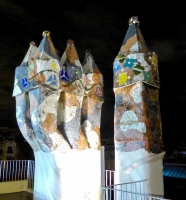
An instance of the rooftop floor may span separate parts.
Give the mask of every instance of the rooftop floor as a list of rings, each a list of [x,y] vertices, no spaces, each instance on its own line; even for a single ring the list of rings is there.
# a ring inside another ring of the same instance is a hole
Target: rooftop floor
[[[0,194],[0,200],[33,200],[33,195],[27,192],[18,192],[16,193],[2,194]]]

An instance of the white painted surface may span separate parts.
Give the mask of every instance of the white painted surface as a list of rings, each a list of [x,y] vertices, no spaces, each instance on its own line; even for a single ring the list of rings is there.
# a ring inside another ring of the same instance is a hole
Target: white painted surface
[[[145,193],[152,194],[154,194],[164,196],[163,174],[163,166],[162,159],[165,153],[166,152],[163,152],[159,154],[148,153],[145,149],[141,149],[131,152],[127,152],[115,151],[115,176],[116,180],[115,184],[133,181],[148,180],[145,182],[144,189]],[[137,193],[138,191],[140,189],[137,189]]]
[[[45,153],[41,151],[35,152],[35,175],[34,194],[35,200],[100,200],[101,184],[101,155],[100,151],[91,149],[81,151],[73,150],[67,153],[61,153],[57,151],[53,151],[52,153]]]

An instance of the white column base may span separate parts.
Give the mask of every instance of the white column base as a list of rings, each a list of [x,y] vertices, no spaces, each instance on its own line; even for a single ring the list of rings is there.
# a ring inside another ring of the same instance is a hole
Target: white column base
[[[100,151],[89,149],[81,151],[73,150],[67,153],[61,153],[57,151],[53,151],[52,153],[45,153],[41,151],[35,153],[35,163],[36,167],[35,171],[34,194],[34,200],[100,200],[101,184],[101,166]]]

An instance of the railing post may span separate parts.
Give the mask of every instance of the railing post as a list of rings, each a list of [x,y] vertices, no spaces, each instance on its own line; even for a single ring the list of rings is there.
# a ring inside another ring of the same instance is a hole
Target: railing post
[[[28,160],[27,170],[27,174],[28,186],[26,187],[29,187],[29,183],[30,179],[29,175],[30,169],[30,160]]]
[[[104,148],[105,150],[104,146],[101,146],[101,198],[103,200],[105,200],[105,188],[103,191],[102,187],[106,186],[105,185],[105,161]]]

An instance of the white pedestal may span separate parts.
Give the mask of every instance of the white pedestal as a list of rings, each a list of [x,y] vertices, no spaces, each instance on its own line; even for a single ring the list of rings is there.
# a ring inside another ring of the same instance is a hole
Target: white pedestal
[[[35,152],[35,166],[36,164],[35,172],[34,195],[34,200],[100,200],[101,184],[101,155],[100,151],[89,149],[81,151],[73,150],[67,153],[61,153],[57,151],[53,151],[52,153],[45,153],[41,151]]]

